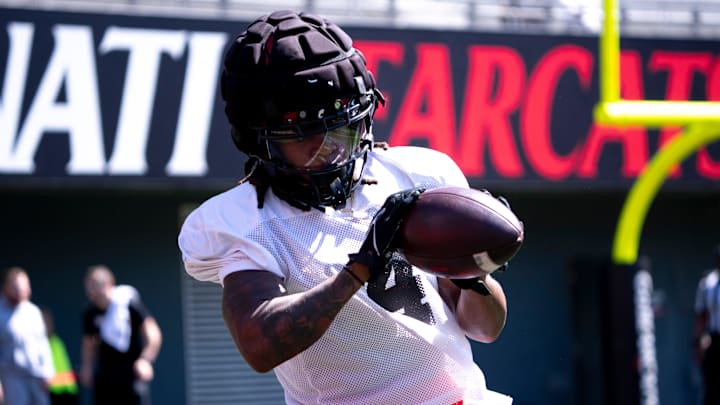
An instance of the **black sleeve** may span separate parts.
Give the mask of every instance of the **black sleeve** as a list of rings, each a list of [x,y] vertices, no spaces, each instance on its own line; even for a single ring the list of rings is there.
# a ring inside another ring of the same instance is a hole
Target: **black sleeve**
[[[135,315],[141,322],[151,315],[139,296],[137,295],[129,302],[129,307],[131,314],[135,314]]]
[[[98,312],[92,308],[88,308],[83,315],[83,335],[95,336],[99,334],[99,327],[95,323],[95,319],[98,314]]]

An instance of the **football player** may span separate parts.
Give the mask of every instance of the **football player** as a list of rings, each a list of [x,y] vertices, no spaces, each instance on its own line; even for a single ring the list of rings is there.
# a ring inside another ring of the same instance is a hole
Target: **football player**
[[[426,148],[377,146],[373,140],[372,127],[374,111],[385,101],[360,51],[353,47],[352,39],[335,24],[312,14],[279,11],[253,21],[228,47],[221,79],[222,95],[234,145],[248,156],[245,178],[236,187],[210,198],[187,217],[178,238],[187,273],[199,280],[223,284],[222,308],[225,321],[239,351],[257,372],[274,371],[284,389],[287,404],[325,403],[362,404],[509,404],[512,398],[487,389],[484,374],[474,361],[468,337],[479,342],[493,342],[505,326],[507,305],[502,286],[487,272],[474,283],[456,284],[448,279],[439,279],[415,269],[396,251],[396,234],[403,216],[424,190],[442,185],[468,187],[468,182],[456,164],[446,155]]]

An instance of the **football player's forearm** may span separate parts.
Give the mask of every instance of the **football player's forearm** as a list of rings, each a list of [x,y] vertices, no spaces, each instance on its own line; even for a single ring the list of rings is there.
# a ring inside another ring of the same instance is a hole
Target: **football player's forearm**
[[[501,285],[489,275],[485,279],[485,285],[492,294],[485,296],[477,293],[471,290],[462,290],[457,305],[457,311],[458,321],[460,325],[465,331],[468,337],[479,342],[490,343],[497,339],[504,327],[506,321],[507,311],[507,304],[505,295]]]
[[[258,285],[239,284],[237,288],[230,288],[226,282],[223,299],[223,311],[226,322],[238,348],[250,366],[260,372],[266,372],[307,349],[323,335],[342,308],[361,286],[346,270],[303,293],[277,296],[259,301],[250,314],[242,315],[247,308],[247,295],[258,291]]]

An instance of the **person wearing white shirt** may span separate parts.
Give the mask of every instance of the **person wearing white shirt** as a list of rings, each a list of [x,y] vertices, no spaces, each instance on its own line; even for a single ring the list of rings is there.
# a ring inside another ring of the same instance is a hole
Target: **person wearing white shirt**
[[[27,272],[19,267],[11,267],[3,274],[2,295],[0,302],[0,382],[2,386],[0,392],[0,402],[13,405],[49,405],[50,398],[48,388],[50,379],[54,376],[54,370],[51,352],[41,311],[31,300],[31,286]]]

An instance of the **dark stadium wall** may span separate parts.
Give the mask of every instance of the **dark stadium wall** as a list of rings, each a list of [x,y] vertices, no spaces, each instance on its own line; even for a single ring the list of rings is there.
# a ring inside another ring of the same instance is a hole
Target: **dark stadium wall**
[[[55,311],[58,331],[65,340],[74,364],[78,365],[81,333],[80,314],[86,302],[81,279],[87,266],[105,262],[116,272],[118,282],[136,285],[164,331],[164,345],[157,363],[157,377],[153,385],[154,403],[185,404],[185,379],[181,299],[181,260],[176,245],[179,209],[183,203],[198,203],[211,192],[66,191],[48,190],[29,192],[1,190],[3,235],[0,245],[0,266],[21,265],[29,271],[34,287],[34,301]],[[498,341],[492,344],[473,344],[476,360],[486,372],[489,386],[515,396],[517,404],[592,404],[604,390],[599,368],[587,368],[587,364],[601,366],[602,325],[597,318],[598,304],[578,302],[576,288],[588,298],[608,287],[603,281],[573,286],[578,275],[572,265],[579,260],[608,260],[616,218],[625,196],[621,193],[533,193],[505,192],[527,229],[527,241],[507,272],[497,275],[506,290],[509,302],[508,325]],[[712,265],[711,254],[717,239],[719,198],[716,194],[661,195],[651,209],[641,243],[641,253],[651,259],[657,298],[656,334],[660,397],[663,403],[693,403],[697,397],[697,383],[690,350],[693,293],[700,274]],[[578,327],[578,318],[588,325]]]

